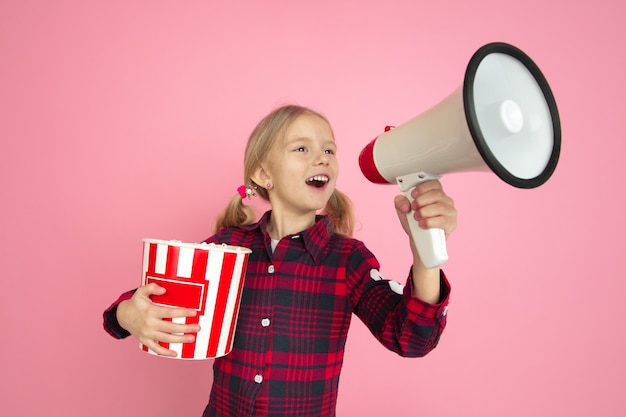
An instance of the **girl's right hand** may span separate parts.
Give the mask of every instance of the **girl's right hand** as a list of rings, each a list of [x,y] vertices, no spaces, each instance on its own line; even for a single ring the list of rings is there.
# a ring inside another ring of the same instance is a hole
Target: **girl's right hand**
[[[154,283],[150,283],[137,289],[131,298],[120,303],[117,309],[117,317],[119,324],[136,338],[144,345],[159,355],[175,357],[177,352],[164,348],[158,342],[177,343],[184,343],[193,342],[196,337],[187,333],[196,333],[200,330],[200,326],[196,324],[177,324],[163,319],[179,317],[191,317],[196,315],[195,309],[165,307],[154,304],[149,297],[153,295],[161,295],[166,292],[165,288],[161,287]]]

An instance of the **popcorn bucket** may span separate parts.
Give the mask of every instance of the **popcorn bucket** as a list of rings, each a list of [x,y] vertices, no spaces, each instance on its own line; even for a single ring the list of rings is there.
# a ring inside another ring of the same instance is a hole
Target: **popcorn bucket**
[[[232,350],[233,341],[248,258],[251,250],[243,247],[201,243],[188,243],[151,239],[143,239],[144,249],[142,286],[153,282],[166,289],[166,294],[151,297],[154,303],[162,306],[190,308],[197,310],[197,316],[168,319],[175,323],[188,324],[199,324],[201,329],[196,335],[196,340],[191,343],[170,343],[160,342],[161,345],[178,353],[177,358],[186,359],[210,359],[226,355]],[[141,344],[141,349],[152,354],[157,354]]]

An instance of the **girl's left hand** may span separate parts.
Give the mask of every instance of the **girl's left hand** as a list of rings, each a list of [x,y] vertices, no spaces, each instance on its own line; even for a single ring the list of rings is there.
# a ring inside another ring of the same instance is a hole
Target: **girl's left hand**
[[[442,185],[439,180],[430,180],[417,185],[411,194],[413,201],[409,201],[404,195],[399,195],[395,197],[394,202],[398,216],[403,228],[410,237],[411,234],[406,214],[412,210],[414,211],[413,216],[421,228],[442,228],[447,239],[457,226],[457,211],[454,205],[454,200],[444,192]]]

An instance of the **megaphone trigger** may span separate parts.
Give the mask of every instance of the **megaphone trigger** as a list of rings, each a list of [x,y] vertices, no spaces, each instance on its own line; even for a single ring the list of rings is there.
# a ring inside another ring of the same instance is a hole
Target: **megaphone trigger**
[[[414,217],[414,210],[406,214],[413,241],[418,251],[421,260],[424,266],[429,269],[438,267],[448,260],[448,256],[444,229],[438,228],[422,229]],[[412,192],[418,184],[430,180],[439,179],[441,176],[420,172],[410,174],[397,177],[396,181],[400,189],[411,202],[412,199]]]

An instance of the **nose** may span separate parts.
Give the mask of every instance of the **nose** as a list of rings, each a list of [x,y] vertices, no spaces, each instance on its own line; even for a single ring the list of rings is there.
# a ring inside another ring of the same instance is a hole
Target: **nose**
[[[330,159],[329,155],[324,151],[326,150],[322,150],[317,153],[317,154],[315,158],[315,163],[319,165],[328,165],[330,160]]]

